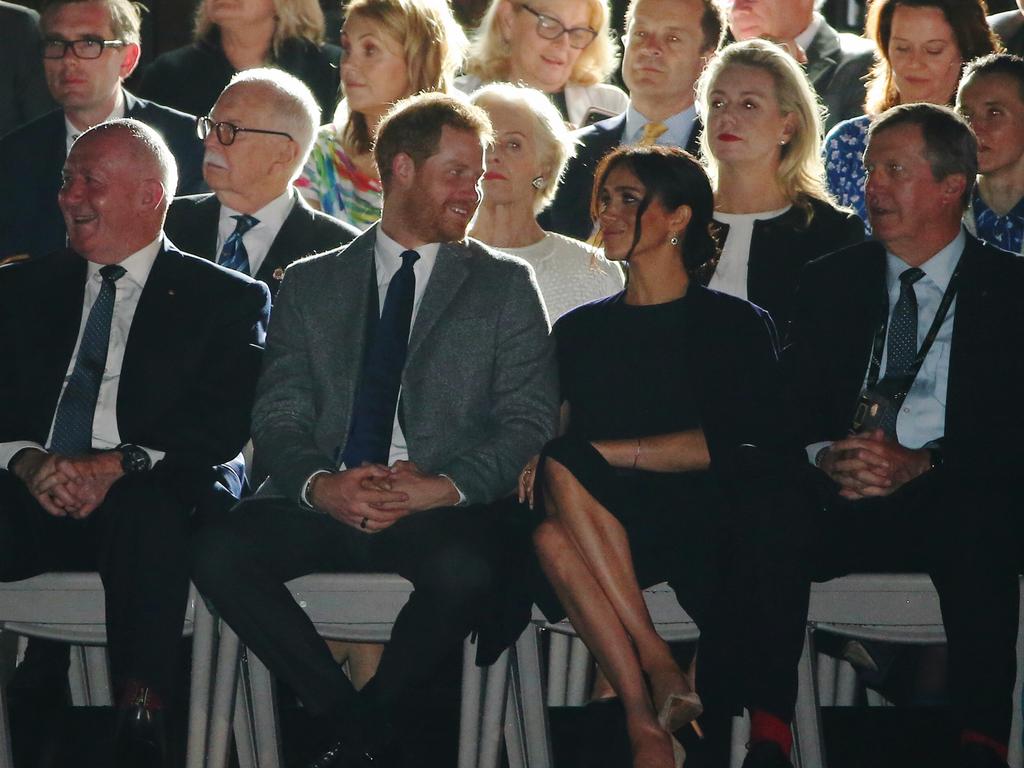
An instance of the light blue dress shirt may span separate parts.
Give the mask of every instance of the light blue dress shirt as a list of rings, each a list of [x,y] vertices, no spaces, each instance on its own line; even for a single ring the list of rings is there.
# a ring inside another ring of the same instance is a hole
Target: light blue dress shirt
[[[949,364],[956,304],[954,299],[933,344],[929,350],[897,417],[897,436],[900,444],[913,450],[944,436]],[[914,284],[918,305],[918,350],[924,342],[966,244],[966,236],[962,227],[955,239],[919,267],[926,274]],[[886,277],[889,299],[890,315],[900,295],[900,274],[911,267],[894,255],[886,252]],[[885,374],[887,353],[883,352],[881,376]]]
[[[655,143],[662,146],[673,146],[685,149],[690,139],[697,117],[695,104],[687,109],[674,115],[663,121],[667,128],[666,132],[659,136]],[[626,113],[626,122],[622,137],[621,146],[636,144],[642,136],[644,128],[651,121],[643,115],[630,103]]]

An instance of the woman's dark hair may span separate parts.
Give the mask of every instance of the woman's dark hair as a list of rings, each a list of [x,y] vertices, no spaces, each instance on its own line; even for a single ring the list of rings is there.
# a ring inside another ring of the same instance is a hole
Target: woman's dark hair
[[[692,275],[717,255],[717,245],[710,232],[714,207],[714,200],[710,182],[701,164],[689,153],[677,148],[654,145],[645,147],[635,146],[621,147],[605,156],[596,169],[591,201],[591,216],[595,221],[600,213],[600,192],[609,174],[616,168],[625,167],[638,178],[645,188],[645,195],[637,209],[633,242],[630,249],[630,255],[642,235],[642,217],[652,200],[656,200],[667,210],[674,210],[683,204],[693,211],[679,246],[680,254],[686,271]]]

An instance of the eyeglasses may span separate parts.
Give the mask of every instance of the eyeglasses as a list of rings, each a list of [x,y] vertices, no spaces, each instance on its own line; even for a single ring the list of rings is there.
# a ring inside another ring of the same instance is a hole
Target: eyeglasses
[[[39,45],[44,59],[63,59],[70,48],[78,59],[98,59],[107,47],[116,48],[126,46],[126,42],[122,40],[105,40],[89,38],[74,40],[50,39],[43,39]]]
[[[524,3],[516,6],[527,11],[536,17],[537,21],[536,33],[544,39],[553,40],[560,38],[563,34],[567,35],[569,44],[572,48],[580,50],[584,49],[596,39],[598,32],[588,27],[567,28],[555,18],[539,12]]]
[[[228,122],[216,122],[205,116],[199,116],[196,122],[196,131],[199,138],[204,141],[211,133],[215,133],[219,143],[225,146],[229,146],[234,143],[237,133],[246,132],[282,136],[294,141],[292,136],[286,132],[240,127]]]

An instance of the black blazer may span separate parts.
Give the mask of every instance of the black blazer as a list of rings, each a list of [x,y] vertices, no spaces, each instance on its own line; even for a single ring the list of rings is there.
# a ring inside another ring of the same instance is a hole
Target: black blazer
[[[797,205],[774,219],[755,221],[749,256],[747,286],[748,300],[769,311],[784,339],[791,319],[795,291],[799,275],[805,264],[821,256],[864,240],[863,222],[854,214],[839,210],[823,201],[810,200],[813,216],[808,224],[806,213]],[[713,232],[720,247],[724,244],[730,227],[714,221]],[[709,263],[697,276],[700,282],[706,286],[713,275],[718,261]]]
[[[126,347],[118,391],[117,418],[121,440],[164,451],[163,470],[202,475],[237,456],[248,439],[250,415],[270,307],[267,287],[249,278],[178,251],[164,241],[138,303]],[[51,254],[0,267],[0,441],[31,440],[45,445],[80,326],[88,262],[68,248]]]
[[[575,156],[569,161],[562,181],[551,205],[537,217],[542,229],[586,241],[592,233],[593,223],[590,213],[590,204],[596,168],[602,158],[621,144],[626,122],[626,114],[622,113],[574,132],[573,137],[580,143]],[[685,149],[694,155],[698,154],[701,127],[699,122],[695,125]]]
[[[807,63],[805,67],[808,78],[828,111],[825,123],[826,132],[839,122],[864,114],[865,88],[864,79],[875,62],[874,44],[860,36],[849,33],[840,33],[827,23],[823,21],[806,51]]]
[[[1024,314],[1024,260],[983,243],[968,235],[961,261],[960,286],[956,300],[947,394],[945,434],[943,440],[946,464],[986,471],[1019,469],[1019,440],[1024,431],[1024,412],[1018,399],[1024,388]],[[786,362],[788,389],[794,399],[804,445],[844,437],[849,430],[868,365],[873,337],[888,308],[881,302],[885,295],[885,250],[880,243],[868,241],[809,263],[801,275]]]
[[[220,43],[219,33],[215,28],[209,38],[160,54],[144,71],[138,92],[145,97],[189,113],[206,116],[236,71],[226,57]],[[270,66],[286,71],[304,82],[311,90],[321,109],[320,123],[331,122],[339,97],[339,67],[340,47],[330,44],[316,45],[305,40],[294,39],[285,41]]]
[[[269,285],[272,297],[276,297],[286,267],[293,262],[304,257],[336,248],[353,240],[360,233],[357,229],[328,215],[313,209],[294,191],[295,204],[279,230],[255,278]],[[214,193],[176,198],[169,208],[164,229],[169,240],[181,249],[216,262],[220,204]]]
[[[66,247],[66,231],[57,201],[62,169],[66,158],[66,132],[64,111],[57,109],[0,139],[0,259],[16,254],[42,255]],[[203,146],[196,134],[194,117],[138,98],[124,90],[126,102],[125,116],[148,124],[163,136],[177,162],[179,175],[178,193],[189,194],[205,190],[202,174]]]

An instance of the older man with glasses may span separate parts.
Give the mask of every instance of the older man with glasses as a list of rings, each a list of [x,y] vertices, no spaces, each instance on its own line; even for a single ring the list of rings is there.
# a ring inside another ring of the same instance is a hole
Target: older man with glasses
[[[210,115],[197,118],[196,130],[205,147],[203,177],[214,193],[179,198],[171,204],[165,229],[171,240],[182,249],[263,280],[275,296],[287,266],[297,259],[345,245],[359,233],[356,229],[310,207],[291,186],[304,165],[315,136],[320,109],[308,87],[298,79],[278,69],[258,68],[236,74],[217,101]]]
[[[60,108],[27,124],[0,140],[0,260],[18,255],[41,255],[65,246],[66,230],[56,203],[62,165],[76,137],[89,128],[107,120],[125,117],[134,118],[156,129],[168,144],[180,170],[180,190],[187,195],[204,189],[201,171],[202,148],[194,133],[192,116],[135,97],[124,89],[122,83],[134,71],[140,57],[140,14],[137,4],[127,0],[49,0],[42,9],[40,50],[48,89]]]

